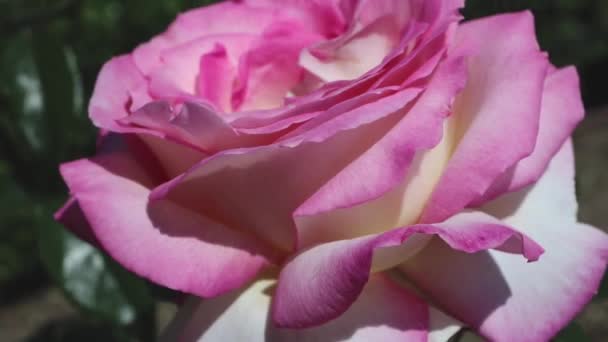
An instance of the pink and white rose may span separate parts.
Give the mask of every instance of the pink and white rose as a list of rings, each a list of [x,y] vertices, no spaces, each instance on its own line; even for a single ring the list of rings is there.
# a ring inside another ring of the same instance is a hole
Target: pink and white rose
[[[57,214],[57,219],[104,250],[130,270],[161,285],[194,295],[188,299],[167,333],[168,341],[445,341],[463,325],[494,341],[544,341],[555,335],[594,295],[608,261],[608,237],[597,229],[577,222],[571,133],[584,114],[575,68],[559,69],[551,65],[535,39],[533,16],[528,12],[506,14],[463,23],[458,12],[463,0],[247,0],[226,2],[182,13],[166,31],[128,54],[111,59],[101,70],[89,107],[90,118],[101,131],[98,155],[61,165],[61,171],[72,197]]]

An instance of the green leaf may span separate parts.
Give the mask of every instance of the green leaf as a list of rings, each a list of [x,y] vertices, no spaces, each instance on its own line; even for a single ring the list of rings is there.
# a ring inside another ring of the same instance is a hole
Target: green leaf
[[[43,148],[44,143],[41,131],[42,127],[43,107],[42,92],[40,82],[31,51],[30,36],[27,32],[2,41],[4,47],[0,52],[0,100],[3,105],[3,114],[0,118],[0,125],[3,150],[5,157],[24,159],[32,157]]]
[[[83,113],[83,90],[75,58],[70,48],[63,43],[61,35],[52,33],[51,28],[46,26],[36,30],[28,30],[2,43],[6,47],[0,55],[0,68],[2,84],[0,88],[0,95],[6,104],[7,115],[3,117],[1,123],[3,132],[9,131],[11,140],[6,142],[18,147],[25,145],[23,149],[31,159],[39,158],[46,159],[53,157],[60,160],[65,154],[66,146],[82,141],[82,128],[86,119]],[[10,130],[19,132],[12,134]]]
[[[42,260],[54,281],[64,289],[70,299],[87,311],[120,325],[128,325],[137,321],[141,315],[146,315],[154,309],[153,301],[146,282],[123,269],[113,261],[90,245],[78,239],[57,224],[51,223],[40,227],[39,234],[39,246]]]
[[[48,32],[27,30],[2,42],[5,49],[0,49],[0,107],[2,111],[0,118],[0,153],[9,163],[9,168],[24,190],[31,193],[42,194],[60,191],[64,188],[57,174],[57,164],[80,155],[86,155],[93,144],[95,135],[83,108],[84,99],[82,86],[75,57],[71,49],[63,44],[60,35]]]
[[[55,33],[51,25],[43,29],[33,30],[32,39],[34,58],[38,74],[44,108],[44,125],[45,148],[53,152],[57,159],[63,159],[72,144],[80,145],[89,138],[90,130],[85,130],[85,136],[81,129],[88,126],[83,107],[83,96],[82,83],[75,56],[72,50],[63,40],[61,34]]]
[[[24,295],[25,291],[34,289],[45,284],[44,273],[40,271],[40,265],[35,253],[30,252],[36,248],[35,234],[32,234],[32,229],[36,224],[36,218],[24,192],[10,177],[5,163],[0,160],[0,209],[0,257],[0,302],[12,301]]]

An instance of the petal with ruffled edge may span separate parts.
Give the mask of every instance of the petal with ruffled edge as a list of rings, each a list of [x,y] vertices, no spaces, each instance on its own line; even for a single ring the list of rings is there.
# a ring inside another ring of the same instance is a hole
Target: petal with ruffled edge
[[[208,297],[217,295],[240,286],[252,278],[267,261],[263,255],[271,254],[253,239],[168,201],[149,203],[148,196],[154,183],[143,167],[136,162],[134,157],[125,153],[116,152],[68,163],[61,166],[62,175],[99,241],[103,247],[110,255],[129,269],[160,284],[178,290]]]
[[[494,341],[548,341],[575,316],[596,292],[608,261],[608,236],[592,227],[576,222],[576,203],[574,189],[574,167],[570,143],[566,143],[559,154],[554,158],[545,174],[533,187],[503,196],[485,206],[485,210],[503,219],[507,224],[517,227],[540,243],[546,250],[541,259],[534,263],[524,263],[516,256],[506,252],[493,250],[472,255],[457,252],[438,241],[432,242],[421,252],[404,264],[402,268],[408,277],[412,281],[439,306],[466,324],[475,328],[484,336]]]
[[[456,101],[453,115],[459,126],[456,136],[458,143],[421,217],[421,222],[439,222],[463,209],[489,188],[494,180],[510,167],[533,151],[538,133],[541,99],[548,62],[545,55],[540,52],[535,38],[533,16],[528,12],[489,17],[459,25],[451,53],[471,54],[467,85]]]
[[[282,329],[274,327],[268,316],[272,293],[275,281],[269,279],[259,280],[243,291],[208,300],[189,299],[161,338],[162,341],[202,342],[207,341],[230,341],[275,342],[298,341],[304,342],[323,341],[333,342],[344,341],[414,341],[426,342],[429,328],[429,309],[426,303],[392,281],[384,275],[374,275],[369,281],[352,307],[336,320],[321,326],[309,329]]]
[[[152,101],[142,107],[127,118],[119,120],[120,125],[130,126],[133,131],[157,137],[183,145],[183,149],[191,149],[203,154],[211,154],[225,149],[255,145],[266,142],[270,140],[263,134],[257,134],[247,135],[238,133],[209,105],[199,102],[186,102],[179,106],[179,110],[166,101]]]
[[[404,114],[403,107],[414,100],[419,90],[407,89],[374,101],[350,108],[321,126],[294,137],[266,146],[228,150],[216,154],[202,161],[185,173],[158,187],[152,193],[154,199],[169,197],[192,208],[197,212],[213,215],[216,220],[229,223],[231,227],[254,233],[284,250],[290,250],[294,247],[295,231],[292,214],[296,207],[347,164],[360,155],[381,138]],[[310,172],[311,165],[315,165],[314,172]]]
[[[485,214],[477,212],[469,212],[456,215],[442,223],[431,225],[422,224],[393,230],[382,234],[366,236],[355,239],[330,242],[314,246],[294,256],[282,269],[273,303],[272,318],[280,327],[299,328],[310,327],[330,321],[347,310],[361,292],[369,278],[371,269],[385,269],[399,264],[410,256],[408,249],[417,250],[415,238],[413,244],[407,246],[408,238],[423,235],[437,235],[447,243],[451,248],[468,253],[473,253],[493,248],[499,248],[522,254],[529,260],[537,260],[543,249],[525,236]],[[408,248],[400,253],[391,253],[391,247],[396,247],[405,243]]]

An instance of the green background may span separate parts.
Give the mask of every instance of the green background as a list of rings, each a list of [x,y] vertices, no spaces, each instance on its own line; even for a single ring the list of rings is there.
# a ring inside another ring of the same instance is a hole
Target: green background
[[[153,341],[163,312],[172,312],[165,303],[175,294],[136,277],[90,246],[77,239],[52,220],[52,213],[66,199],[66,190],[59,177],[57,167],[59,163],[92,154],[96,134],[86,115],[86,105],[101,65],[112,56],[130,51],[137,45],[163,30],[179,12],[213,1],[141,0],[0,0],[0,341]],[[469,0],[465,15],[470,18],[508,11],[532,9],[536,16],[540,43],[557,66],[573,64],[580,70],[585,103],[590,113],[601,113],[608,102],[606,83],[608,76],[608,0]],[[597,203],[608,190],[608,181],[600,170],[606,170],[608,124],[597,114],[589,114],[584,133],[578,133],[577,146],[582,155],[579,162],[579,191],[582,197],[581,212],[595,224],[606,226],[607,215]],[[605,298],[607,292],[604,288],[589,310],[558,337],[559,341],[603,340],[607,331],[602,329],[608,315]]]

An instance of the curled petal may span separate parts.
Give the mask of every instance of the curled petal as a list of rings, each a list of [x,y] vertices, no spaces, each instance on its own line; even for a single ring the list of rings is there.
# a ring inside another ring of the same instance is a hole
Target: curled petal
[[[359,106],[337,108],[334,117],[315,128],[266,146],[226,150],[205,159],[180,176],[156,188],[152,194],[153,199],[168,197],[185,204],[199,212],[209,213],[219,220],[244,231],[252,232],[284,250],[292,250],[295,242],[292,214],[297,206],[346,165],[376,142],[403,116],[402,108],[415,98],[419,90],[409,88],[376,101]],[[315,172],[309,172],[310,165],[316,165]]]
[[[255,240],[169,201],[153,203],[148,202],[150,189],[154,184],[153,179],[133,157],[127,154],[117,152],[107,154],[91,159],[85,159],[61,165],[61,173],[102,247],[115,259],[134,272],[170,288],[207,297],[217,295],[240,286],[252,278],[267,261],[263,254],[267,252]]]
[[[226,341],[281,342],[294,341],[309,342],[322,341],[337,342],[341,341],[360,342],[375,340],[391,342],[396,341],[426,342],[429,328],[429,306],[406,289],[401,287],[383,275],[374,275],[369,281],[352,307],[336,320],[318,327],[306,329],[283,329],[275,327],[268,316],[275,280],[259,280],[243,291],[210,300],[189,299],[171,324],[163,337],[163,341],[203,342],[210,341]]]
[[[527,237],[485,214],[472,212],[459,214],[442,223],[430,225],[421,224],[393,230],[382,234],[367,236],[355,239],[330,242],[312,247],[298,254],[285,265],[280,275],[272,313],[274,321],[281,327],[302,328],[318,325],[334,319],[348,309],[358,296],[368,280],[374,264],[381,264],[384,268],[397,265],[409,257],[408,253],[381,253],[384,249],[401,245],[415,235],[437,235],[453,249],[469,253],[474,253],[493,248],[507,249],[511,252],[521,253],[530,261],[537,260],[543,251],[541,247]]]

